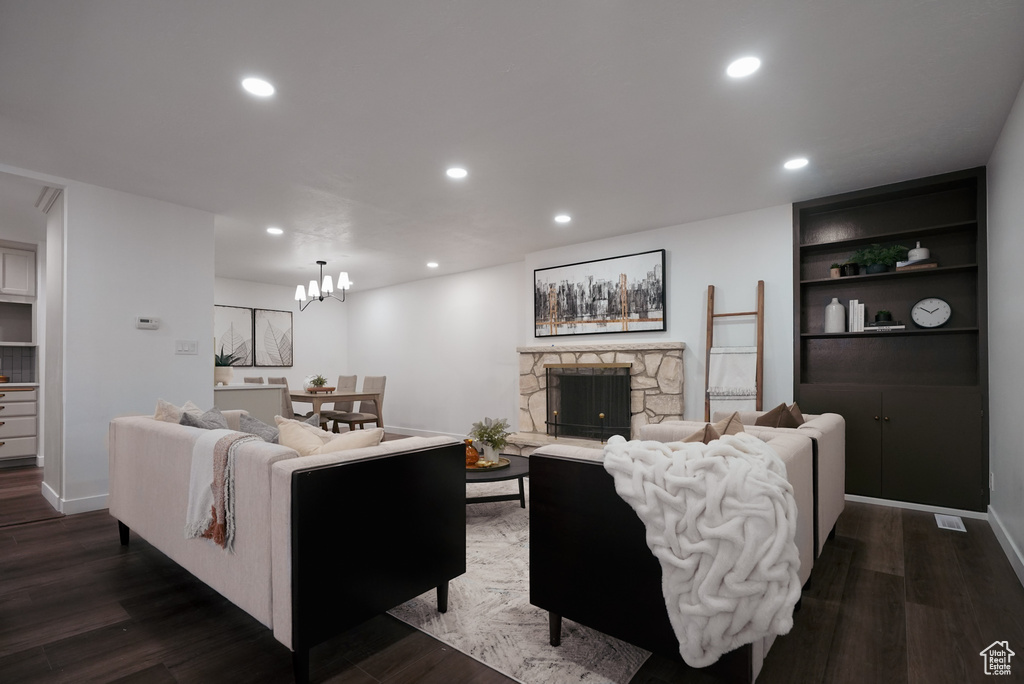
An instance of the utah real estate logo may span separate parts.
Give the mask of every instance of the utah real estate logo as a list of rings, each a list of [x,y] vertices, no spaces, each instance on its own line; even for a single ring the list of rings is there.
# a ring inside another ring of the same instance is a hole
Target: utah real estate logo
[[[1007,641],[996,641],[981,651],[980,654],[984,659],[984,675],[1011,675],[1011,669],[1010,659],[1016,654],[1009,648]]]

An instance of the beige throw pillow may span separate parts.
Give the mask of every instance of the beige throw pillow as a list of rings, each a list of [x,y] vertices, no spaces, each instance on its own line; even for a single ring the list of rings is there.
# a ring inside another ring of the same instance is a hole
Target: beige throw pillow
[[[682,440],[685,443],[693,443],[700,442],[704,444],[708,444],[712,441],[719,439],[721,435],[717,431],[709,422],[701,429]]]
[[[734,412],[729,416],[713,424],[715,431],[721,436],[738,434],[745,432],[743,425],[740,420],[738,412]]]
[[[385,434],[383,428],[351,431],[339,434],[326,431],[302,421],[287,419],[280,416],[274,416],[280,433],[278,443],[293,449],[302,456],[327,453],[378,445]]]
[[[180,423],[183,411],[193,414],[197,418],[203,416],[203,411],[189,399],[181,408],[162,399],[158,399],[155,413],[153,417],[157,420],[174,423]]]

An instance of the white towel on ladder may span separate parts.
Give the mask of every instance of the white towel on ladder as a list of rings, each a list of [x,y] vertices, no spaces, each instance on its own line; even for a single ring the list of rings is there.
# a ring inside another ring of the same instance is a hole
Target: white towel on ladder
[[[708,373],[708,392],[712,416],[717,411],[731,412],[756,410],[756,375],[757,347],[720,347],[711,349]]]

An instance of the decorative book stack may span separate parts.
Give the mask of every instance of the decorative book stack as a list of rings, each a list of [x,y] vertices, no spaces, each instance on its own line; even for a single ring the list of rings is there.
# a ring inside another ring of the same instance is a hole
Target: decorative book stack
[[[848,332],[863,332],[865,328],[864,319],[865,317],[864,304],[855,299],[851,299],[848,306],[849,323],[848,328]]]
[[[877,321],[864,324],[863,332],[885,332],[905,329],[907,327],[900,321]]]

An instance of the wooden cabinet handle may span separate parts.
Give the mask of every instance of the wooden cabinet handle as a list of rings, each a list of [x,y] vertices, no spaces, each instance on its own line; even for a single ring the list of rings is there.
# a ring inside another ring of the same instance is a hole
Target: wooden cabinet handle
[[[0,421],[0,426],[1,428],[4,424],[5,426],[5,421]]]
[[[0,447],[1,447],[5,445],[5,442],[0,442]]]

